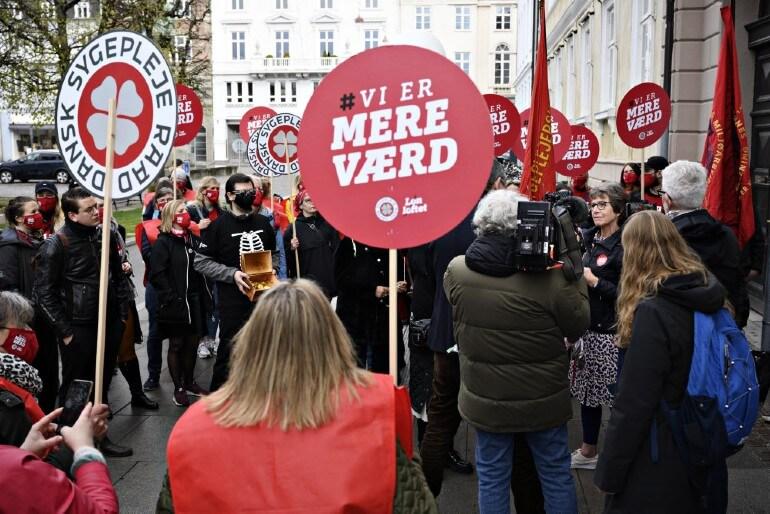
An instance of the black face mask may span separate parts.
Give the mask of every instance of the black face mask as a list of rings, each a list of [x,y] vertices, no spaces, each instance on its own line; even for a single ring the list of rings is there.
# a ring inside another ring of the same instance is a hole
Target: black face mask
[[[256,194],[255,190],[243,190],[235,193],[234,203],[240,208],[245,211],[251,211]]]

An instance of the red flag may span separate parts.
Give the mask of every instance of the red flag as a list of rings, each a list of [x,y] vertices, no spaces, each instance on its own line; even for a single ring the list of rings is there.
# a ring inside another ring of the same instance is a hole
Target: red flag
[[[703,204],[712,216],[732,228],[742,248],[753,235],[755,230],[750,171],[748,142],[742,107],[739,71],[732,16],[730,7],[722,7],[721,12],[724,25],[724,32],[721,44],[720,56],[709,127],[702,158],[702,163],[708,172],[707,189]]]
[[[554,154],[551,129],[552,116],[551,112],[548,85],[545,10],[543,0],[539,0],[540,27],[534,76],[532,98],[527,137],[527,146],[523,163],[524,169],[520,189],[521,193],[533,200],[541,200],[546,192],[555,190],[556,180],[554,165]]]

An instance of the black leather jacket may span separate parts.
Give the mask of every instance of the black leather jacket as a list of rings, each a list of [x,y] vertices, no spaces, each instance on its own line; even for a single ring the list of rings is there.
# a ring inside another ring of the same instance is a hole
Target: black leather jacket
[[[596,236],[599,232],[599,228],[595,227],[585,232],[584,239],[587,249],[583,257],[583,266],[589,268],[599,280],[596,287],[588,287],[591,316],[590,330],[601,333],[615,333],[616,313],[615,305],[617,300],[623,257],[623,249],[621,243],[621,233],[620,229],[604,240],[597,240]]]
[[[32,296],[47,320],[55,329],[58,336],[62,338],[72,335],[71,324],[96,324],[98,319],[99,274],[101,243],[98,231],[67,220],[65,226],[55,235],[47,239],[43,244],[38,255],[37,270]],[[121,258],[116,243],[117,237],[112,237],[110,249],[110,265],[111,269],[109,277],[108,302],[116,308],[127,305],[132,296],[129,284],[121,268]]]

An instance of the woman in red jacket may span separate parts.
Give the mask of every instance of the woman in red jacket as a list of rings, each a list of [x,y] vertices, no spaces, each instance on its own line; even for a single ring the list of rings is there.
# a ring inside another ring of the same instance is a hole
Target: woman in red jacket
[[[405,390],[395,388],[387,375],[374,375],[357,367],[351,340],[320,289],[309,280],[282,283],[264,293],[234,342],[229,379],[219,390],[191,406],[178,422],[170,435],[167,452],[173,509],[176,513],[199,512],[372,512],[436,512],[435,503],[418,465],[412,461],[411,407]],[[172,508],[167,494],[162,493],[159,509],[167,512]],[[407,484],[412,486],[408,495],[402,493]]]

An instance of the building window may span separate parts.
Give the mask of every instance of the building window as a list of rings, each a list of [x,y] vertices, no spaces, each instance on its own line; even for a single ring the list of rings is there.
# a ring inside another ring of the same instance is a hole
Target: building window
[[[365,49],[377,48],[379,45],[379,30],[364,30],[364,37]]]
[[[173,59],[173,63],[178,64],[184,61],[190,61],[192,58],[192,48],[188,46],[188,37],[183,35],[174,35]]]
[[[431,7],[422,6],[418,6],[416,9],[415,21],[417,30],[431,30]]]
[[[562,110],[563,89],[562,74],[562,53],[558,52],[553,59],[554,69],[553,75],[549,75],[549,82],[553,83],[554,96],[551,100],[551,105],[555,107],[559,110]]]
[[[235,60],[245,60],[245,31],[237,31],[231,33],[232,59]]]
[[[275,58],[282,58],[280,57],[289,58],[289,31],[277,31],[275,39],[276,42],[275,47],[276,51]]]
[[[206,131],[205,127],[201,127],[201,128],[193,141],[193,152],[195,161],[200,162],[207,162],[207,155],[206,148],[207,144],[206,137]]]
[[[281,9],[288,9],[288,0],[275,0],[275,8],[280,10]]]
[[[567,44],[567,80],[566,107],[567,117],[571,119],[576,117],[575,106],[575,89],[578,85],[577,80],[575,56],[575,37],[569,37]]]
[[[270,82],[270,103],[293,104],[297,101],[296,87],[297,85],[296,81],[282,80],[279,80]]]
[[[471,6],[455,6],[455,30],[470,30],[471,16]]]
[[[496,6],[496,13],[495,26],[496,30],[507,30],[511,29],[512,6],[505,5],[503,6]]]
[[[379,8],[379,0],[365,0],[364,4],[365,8],[371,9],[375,9]]]
[[[614,107],[616,92],[617,70],[617,53],[616,28],[616,13],[614,0],[605,2],[603,8],[602,25],[602,76],[601,109],[609,109]]]
[[[231,9],[234,10],[243,10],[244,8],[244,0],[231,0]]]
[[[494,60],[495,64],[495,72],[494,85],[506,85],[510,84],[511,78],[511,54],[508,45],[501,43],[496,47]]]
[[[642,82],[651,81],[653,76],[653,52],[655,21],[653,14],[653,2],[650,0],[635,0],[633,26],[636,33],[636,37],[634,37],[634,62],[639,63],[634,68],[632,76],[635,77],[637,82]]]
[[[332,9],[333,7],[333,0],[320,0],[320,8],[323,9]]]
[[[454,52],[454,61],[466,74],[470,74],[470,52]]]
[[[592,78],[593,74],[592,59],[592,55],[591,32],[589,24],[591,22],[587,21],[583,26],[582,35],[582,55],[581,60],[582,64],[581,83],[580,81],[581,93],[581,107],[580,111],[582,116],[587,116],[591,113],[592,90]]]
[[[334,31],[320,31],[320,53],[321,57],[329,57],[334,55]]]
[[[74,16],[75,19],[86,19],[91,17],[90,10],[90,1],[81,1],[75,5]]]
[[[253,103],[254,99],[254,90],[252,82],[226,82],[226,104],[234,104]]]

